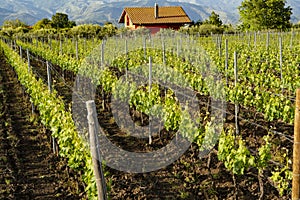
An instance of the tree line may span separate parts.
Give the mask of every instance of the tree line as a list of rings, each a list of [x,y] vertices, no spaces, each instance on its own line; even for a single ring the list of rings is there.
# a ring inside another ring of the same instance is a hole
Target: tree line
[[[199,20],[195,22],[187,29],[182,29],[182,31],[192,34],[198,33],[202,34],[221,33],[228,33],[240,31],[256,31],[271,30],[284,31],[289,30],[292,28],[300,28],[300,22],[297,24],[292,24],[291,21],[292,9],[290,6],[286,6],[286,0],[244,0],[238,8],[239,13],[240,17],[239,21],[236,27],[233,27],[231,24],[227,25],[220,20],[220,16],[216,12],[212,11],[210,17],[203,21]]]
[[[61,13],[57,13],[52,15],[51,19],[45,18],[41,19],[32,26],[30,26],[23,22],[18,19],[12,20],[5,20],[0,31],[0,35],[7,37],[20,36],[24,36],[32,34],[38,37],[42,37],[46,35],[55,35],[59,34],[68,37],[76,36],[83,37],[95,37],[102,38],[108,36],[114,35],[119,30],[112,23],[108,22],[101,26],[97,24],[88,24],[76,25],[76,22],[69,20],[68,14]]]
[[[300,21],[297,25],[290,22],[292,13],[292,9],[290,6],[286,6],[286,0],[244,0],[238,8],[240,17],[238,25],[224,24],[218,15],[214,10],[209,17],[203,21],[201,20],[192,23],[188,28],[183,27],[180,31],[192,34],[196,34],[207,35],[212,33],[216,34],[223,33],[233,33],[239,31],[248,31],[274,30],[285,31],[291,28],[300,28]],[[29,32],[39,36],[55,34],[63,34],[66,36],[97,37],[102,38],[106,36],[110,36],[115,34],[118,32],[127,31],[124,29],[119,29],[109,22],[102,26],[95,24],[90,24],[76,25],[75,21],[69,20],[68,15],[63,13],[55,13],[51,19],[45,18],[40,20],[31,27],[18,19],[14,20],[8,20],[4,21],[0,34],[1,35],[9,37],[25,34]]]

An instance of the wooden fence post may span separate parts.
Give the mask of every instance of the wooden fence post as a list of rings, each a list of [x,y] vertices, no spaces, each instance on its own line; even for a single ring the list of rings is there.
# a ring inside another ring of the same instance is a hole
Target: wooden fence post
[[[238,119],[239,111],[239,103],[237,102],[235,102],[235,126],[236,130],[235,131],[236,135],[239,135],[240,131]],[[237,57],[237,53],[235,50],[234,55],[234,69],[235,83],[235,87],[237,87],[238,79],[238,66],[237,61],[238,63]]]
[[[31,69],[30,58],[29,50],[27,48],[26,51],[27,57],[28,69],[28,73],[29,73]],[[32,114],[36,113],[35,112],[35,107],[33,103],[34,102],[31,102],[32,110]]]
[[[76,60],[79,60],[78,49],[78,41],[77,38],[75,43],[76,53]]]
[[[49,63],[50,62],[46,61],[47,70],[47,74],[48,88],[48,89],[51,94],[52,90],[51,71],[49,64]],[[53,136],[52,138],[52,143],[53,153],[57,155],[58,155],[58,146],[55,138]]]
[[[295,112],[294,131],[294,136],[293,155],[293,171],[292,190],[292,200],[299,200],[300,198],[300,152],[300,89],[297,89],[296,92],[296,105]]]
[[[104,69],[104,63],[105,65],[104,57],[105,59],[104,55],[105,51],[104,53],[105,49],[105,44],[103,39],[101,46],[101,68]]]
[[[94,169],[94,172],[96,181],[98,197],[98,200],[107,200],[106,191],[106,185],[104,176],[102,168],[101,160],[99,152],[97,149],[97,135],[99,131],[98,121],[97,117],[96,108],[94,100],[90,100],[86,102],[86,105],[88,114],[87,119],[88,117],[89,131],[90,143],[90,147]]]
[[[284,87],[283,83],[284,85],[283,74],[283,68],[282,70],[283,64],[283,57],[282,53],[283,49],[282,44],[282,38],[280,35],[279,40],[279,47],[280,63],[280,74],[281,84],[282,94],[283,92]]]
[[[150,96],[152,87],[152,57],[149,57],[149,98],[150,100]],[[151,125],[152,120],[151,113],[149,113],[149,144],[152,144],[152,138],[151,129],[152,123]]]
[[[228,58],[229,60],[228,56],[229,58],[228,51],[228,39],[226,39],[225,42],[225,67],[226,81],[226,86],[228,86]]]

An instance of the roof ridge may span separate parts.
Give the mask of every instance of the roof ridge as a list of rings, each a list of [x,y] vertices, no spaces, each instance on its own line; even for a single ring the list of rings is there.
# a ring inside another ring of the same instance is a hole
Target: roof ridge
[[[148,6],[144,7],[126,7],[123,9],[130,8],[154,8],[154,6]],[[159,8],[163,8],[174,7],[178,7],[182,8],[182,6],[159,6]]]

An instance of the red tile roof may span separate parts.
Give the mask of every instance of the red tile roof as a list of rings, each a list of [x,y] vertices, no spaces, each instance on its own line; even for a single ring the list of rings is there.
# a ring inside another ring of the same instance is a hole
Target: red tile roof
[[[182,7],[178,6],[171,6],[169,7],[158,7],[158,18],[155,18],[154,9],[156,8],[152,7],[128,7],[124,9],[121,16],[120,15],[119,23],[124,23],[125,14],[127,13],[129,17],[133,24],[140,24],[138,25],[147,24],[162,24],[173,23],[171,24],[177,23],[182,24],[191,23],[191,21],[187,14],[185,12]]]

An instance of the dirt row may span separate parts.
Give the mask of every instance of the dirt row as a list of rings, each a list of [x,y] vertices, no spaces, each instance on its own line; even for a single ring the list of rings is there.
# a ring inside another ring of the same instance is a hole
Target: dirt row
[[[11,66],[7,64],[2,51],[0,53],[0,133],[0,199],[81,199],[85,197],[84,190],[80,177],[75,175],[67,166],[67,161],[52,153],[51,138],[50,133],[40,122],[37,114],[32,112],[32,106],[29,98],[18,81],[16,75]]]

